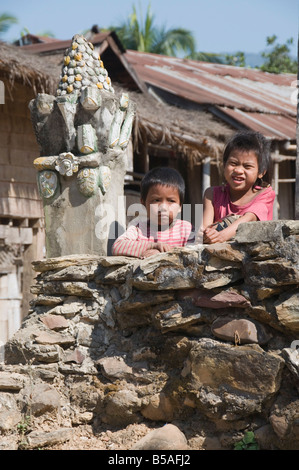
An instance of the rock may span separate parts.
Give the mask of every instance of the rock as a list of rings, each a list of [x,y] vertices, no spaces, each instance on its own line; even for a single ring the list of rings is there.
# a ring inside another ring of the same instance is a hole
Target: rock
[[[100,416],[103,422],[119,426],[126,426],[131,423],[137,422],[141,421],[137,413],[141,407],[141,401],[138,397],[137,392],[133,389],[123,389],[125,390],[112,391],[107,395],[102,403],[101,409]]]
[[[22,419],[22,417],[21,413],[17,410],[8,409],[4,408],[0,408],[0,433],[4,433],[2,434],[8,433],[8,431],[16,430],[17,428],[18,423],[20,423]]]
[[[212,292],[201,289],[192,289],[182,291],[178,294],[179,298],[184,298],[182,299],[190,298],[195,306],[219,309],[218,308],[234,307],[245,308],[250,306],[250,302],[245,297],[234,290],[223,290],[217,293]]]
[[[237,232],[234,238],[237,243],[253,243],[269,241],[276,239],[280,240],[283,236],[283,229],[284,222],[269,221],[261,223],[259,222],[251,222],[239,225]]]
[[[69,326],[69,322],[63,317],[62,317],[55,315],[47,315],[43,317],[42,316],[41,320],[44,324],[46,326],[50,329],[53,330],[58,330],[67,328]]]
[[[49,332],[45,331],[38,334],[35,339],[36,343],[44,345],[51,345],[55,344],[63,346],[75,344],[75,340],[73,336],[49,331]]]
[[[255,285],[260,287],[264,286],[269,287],[274,287],[288,285],[295,285],[299,283],[299,271],[292,261],[283,259],[277,259],[273,260],[259,261],[251,261],[244,264],[245,278],[249,285]]]
[[[17,437],[2,438],[4,437],[2,435],[0,443],[0,451],[5,450],[15,451],[18,450],[18,444]]]
[[[286,328],[290,331],[297,333],[299,332],[299,292],[292,291],[281,295],[278,299],[274,304],[275,309],[279,322]]]
[[[152,431],[141,439],[133,446],[131,450],[187,450],[188,448],[187,441],[185,436],[175,425],[171,424],[167,424],[161,428]]]
[[[30,290],[32,294],[61,295],[66,295],[84,297],[88,297],[86,298],[92,297],[92,289],[88,287],[87,283],[83,282],[53,281],[46,281],[41,284],[43,285],[37,284],[33,285]]]
[[[239,415],[246,416],[261,411],[262,405],[279,390],[284,360],[277,356],[265,352],[257,345],[237,346],[226,345],[217,341],[205,339],[201,339],[191,349],[181,375],[188,381],[185,387],[189,392],[189,396],[200,408],[202,412],[210,417],[221,417],[226,420],[236,419]]]
[[[26,435],[25,441],[22,444],[21,448],[26,450],[38,448],[50,447],[54,445],[63,443],[71,439],[73,435],[74,431],[72,428],[60,428],[60,429],[49,432],[33,431]]]
[[[18,391],[22,389],[24,384],[24,376],[20,374],[5,372],[0,372],[0,390],[7,391]]]
[[[101,366],[101,370],[104,376],[109,378],[116,379],[122,379],[134,377],[133,368],[127,365],[122,357],[104,357],[97,362]]]
[[[242,251],[241,251],[231,243],[217,243],[210,245],[205,245],[204,252],[203,254],[209,254],[207,255],[213,256],[226,261],[239,262],[243,261],[244,255]]]
[[[139,266],[133,274],[132,281],[132,286],[138,289],[145,290],[154,290],[181,289],[193,287],[196,287],[197,282],[201,279],[203,271],[203,266],[199,264],[193,264],[185,265],[183,270],[183,257],[181,257],[174,251],[147,258],[141,261]],[[195,257],[194,253],[190,253]]]
[[[257,322],[252,320],[244,319],[234,319],[227,317],[216,319],[211,326],[212,333],[218,338],[233,342],[236,344],[248,344],[253,343],[263,345],[267,343],[271,339],[271,335],[268,334],[263,326]]]
[[[170,400],[164,393],[160,393],[155,395],[151,397],[150,402],[146,407],[141,410],[142,415],[146,418],[155,421],[162,421],[166,422],[172,420],[174,416],[174,410]]]
[[[60,401],[61,401],[59,393],[55,389],[49,385],[44,383],[33,385],[28,386],[23,389],[21,397],[20,396],[19,401],[23,408],[25,408],[28,414],[28,409],[35,416],[39,416],[43,414],[48,412],[57,411],[60,407]]]
[[[298,387],[299,385],[299,349],[293,348],[284,348],[282,351],[282,355],[286,362],[286,364],[289,369],[293,375],[294,375],[298,382]],[[297,344],[299,345],[299,341]]]
[[[297,398],[288,403],[280,404],[278,400],[269,418],[270,423],[274,432],[278,438],[277,443],[278,447],[282,449],[289,450],[294,450],[299,448],[299,402],[298,398]]]
[[[88,264],[95,261],[100,262],[102,258],[100,256],[84,254],[84,255],[77,254],[75,255],[71,255],[52,258],[48,258],[43,260],[37,261],[32,262],[32,266],[35,271],[40,272],[45,272],[59,270],[69,266],[80,266]]]
[[[67,363],[72,362],[79,364],[82,364],[85,358],[85,356],[77,347],[75,350],[69,351],[66,352],[63,357],[63,362]]]
[[[269,424],[265,424],[267,425],[262,426],[255,431],[254,434],[260,450],[277,450],[277,446],[276,443],[277,441],[277,437],[274,432],[272,426]]]
[[[161,329],[162,333],[170,331],[188,331],[189,327],[201,321],[202,314],[199,312],[195,314],[185,314],[181,305],[177,303],[173,303],[168,306],[168,308],[162,309],[156,314],[154,322],[157,327]]]

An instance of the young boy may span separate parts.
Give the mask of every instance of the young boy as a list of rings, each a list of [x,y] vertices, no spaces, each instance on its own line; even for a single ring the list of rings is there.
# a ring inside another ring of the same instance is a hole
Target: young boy
[[[112,255],[120,255],[144,258],[162,252],[170,251],[174,247],[184,246],[188,243],[194,242],[194,236],[191,223],[177,218],[183,204],[185,191],[185,184],[181,175],[175,169],[162,167],[150,170],[144,177],[141,183],[141,202],[146,210],[146,219],[138,219],[137,224],[129,226],[126,232],[115,241],[112,247]]]

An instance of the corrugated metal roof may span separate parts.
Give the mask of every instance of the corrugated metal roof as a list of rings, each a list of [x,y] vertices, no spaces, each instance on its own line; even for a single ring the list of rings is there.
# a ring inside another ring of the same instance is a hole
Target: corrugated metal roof
[[[296,105],[292,99],[293,94],[296,89],[296,75],[290,74],[271,74],[255,69],[250,69],[219,64],[208,63],[128,50],[125,55],[140,77],[149,85],[199,105],[219,107],[222,113],[238,122],[243,126],[263,132],[266,136],[275,139],[295,139],[296,121]]]

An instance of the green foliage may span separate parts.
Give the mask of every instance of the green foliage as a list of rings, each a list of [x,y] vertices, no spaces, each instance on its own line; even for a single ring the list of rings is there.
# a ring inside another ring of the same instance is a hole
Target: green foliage
[[[114,30],[123,44],[125,48],[146,52],[175,56],[181,51],[192,55],[195,50],[195,41],[191,32],[182,28],[166,29],[165,26],[159,27],[154,24],[154,17],[151,11],[151,7],[149,3],[147,10],[145,20],[140,7],[140,15],[137,14],[136,6],[133,4],[133,10],[128,19],[122,24],[118,26],[112,26],[109,28]]]
[[[260,69],[267,72],[276,73],[297,73],[298,67],[297,61],[292,59],[290,56],[290,46],[293,42],[293,38],[288,39],[285,44],[277,44],[277,37],[278,36],[275,35],[267,37],[267,46],[271,46],[273,48],[268,52],[263,52],[262,56],[266,59],[263,65],[260,66]]]
[[[224,63],[224,59],[222,55],[220,54],[214,53],[196,52],[191,55],[187,56],[186,58],[200,61],[204,62],[215,63],[223,64]]]
[[[245,432],[244,437],[238,442],[234,445],[234,450],[259,450],[259,448],[255,438],[254,432],[250,431],[246,431],[248,432]]]
[[[16,17],[7,13],[4,13],[0,15],[0,35],[8,30],[12,24],[18,23],[18,21]]]
[[[228,65],[238,66],[241,67],[245,67],[245,56],[244,52],[239,51],[232,55],[226,54],[224,63]]]
[[[27,414],[19,424],[18,422],[17,428],[18,432],[22,437],[26,435],[31,429],[31,416],[27,416]]]

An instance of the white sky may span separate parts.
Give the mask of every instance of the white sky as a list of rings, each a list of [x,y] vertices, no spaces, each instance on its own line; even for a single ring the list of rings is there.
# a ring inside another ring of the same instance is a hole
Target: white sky
[[[266,49],[266,37],[276,34],[280,43],[285,43],[288,38],[293,37],[294,43],[292,50],[292,55],[297,55],[298,31],[298,0],[151,0],[151,9],[155,17],[155,25],[160,26],[165,25],[167,29],[175,27],[181,27],[192,31],[195,37],[198,51],[211,52],[231,52],[238,51],[258,53]],[[26,27],[33,35],[49,30],[59,39],[71,39],[74,34],[79,33],[97,24],[101,27],[108,27],[113,24],[118,24],[125,20],[131,12],[133,3],[145,16],[149,0],[95,0],[82,1],[74,0],[51,0],[46,2],[38,0],[15,0],[11,2],[1,1],[0,13],[10,13],[18,18],[18,24],[13,26],[2,36],[2,40],[9,41],[19,38],[22,30]]]

